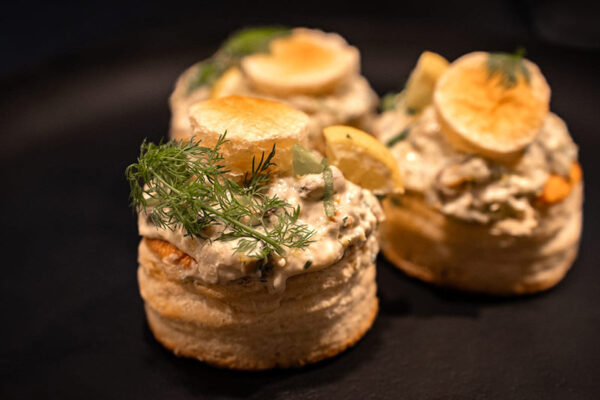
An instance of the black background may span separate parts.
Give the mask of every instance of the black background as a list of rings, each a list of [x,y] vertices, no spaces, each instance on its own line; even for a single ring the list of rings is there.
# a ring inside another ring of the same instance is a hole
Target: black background
[[[599,226],[597,173],[599,164],[600,62],[599,12],[583,2],[396,2],[391,5],[307,2],[202,3],[173,1],[166,4],[98,1],[53,3],[27,2],[3,6],[0,28],[2,59],[0,67],[0,194],[2,269],[0,281],[0,398],[304,398],[390,398],[591,399],[600,397],[600,275],[598,271]],[[127,206],[128,189],[122,174],[126,165],[134,160],[142,137],[157,140],[168,132],[167,98],[177,75],[188,65],[211,54],[228,32],[246,24],[275,23],[323,28],[339,32],[362,50],[363,71],[380,94],[401,88],[422,49],[434,50],[451,59],[473,50],[512,50],[522,44],[544,73],[553,89],[552,109],[566,120],[580,148],[586,183],[585,224],[580,255],[571,272],[557,288],[540,295],[511,300],[473,296],[436,289],[407,278],[380,258],[377,270],[381,311],[371,331],[356,347],[335,358],[303,369],[252,373],[230,372],[176,357],[155,342],[146,325],[135,277],[137,236],[135,218]]]

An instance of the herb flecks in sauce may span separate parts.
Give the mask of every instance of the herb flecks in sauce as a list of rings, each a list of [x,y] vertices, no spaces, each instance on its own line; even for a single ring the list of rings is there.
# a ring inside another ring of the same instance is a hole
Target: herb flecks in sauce
[[[401,131],[401,132],[391,138],[386,142],[386,146],[389,147],[393,147],[393,146],[407,138],[409,133],[410,133],[411,126],[410,125],[406,127]]]

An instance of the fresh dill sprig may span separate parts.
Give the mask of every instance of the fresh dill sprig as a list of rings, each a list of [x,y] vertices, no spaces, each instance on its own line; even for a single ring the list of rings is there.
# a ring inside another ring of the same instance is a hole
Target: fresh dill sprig
[[[298,223],[300,209],[275,196],[268,196],[269,168],[274,165],[275,145],[267,157],[264,152],[257,164],[253,157],[252,168],[241,185],[227,177],[220,148],[227,141],[223,134],[213,148],[204,147],[197,141],[173,141],[156,144],[143,141],[137,162],[127,167],[125,174],[130,186],[131,205],[139,212],[147,214],[155,226],[174,230],[181,227],[188,236],[220,241],[237,240],[235,251],[261,260],[273,253],[283,256],[288,248],[303,248],[310,244],[314,232],[307,225]],[[215,237],[211,232],[221,232]]]
[[[499,77],[499,83],[507,89],[511,89],[517,85],[520,75],[529,85],[530,79],[530,74],[524,62],[525,49],[519,47],[515,53],[516,54],[500,53],[490,53],[487,64],[488,70],[488,79],[492,79],[495,75]]]

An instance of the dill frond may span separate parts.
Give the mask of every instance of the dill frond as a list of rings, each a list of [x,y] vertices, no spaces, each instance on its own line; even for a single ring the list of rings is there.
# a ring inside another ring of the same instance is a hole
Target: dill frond
[[[125,174],[130,186],[131,205],[139,212],[145,213],[157,227],[173,230],[182,227],[186,235],[212,240],[237,240],[235,251],[260,259],[265,258],[272,252],[284,256],[287,248],[303,248],[309,245],[314,232],[307,225],[298,223],[300,208],[294,207],[276,196],[268,197],[269,168],[274,165],[275,145],[268,156],[263,153],[259,161],[253,159],[252,168],[241,185],[227,177],[220,149],[227,137],[223,134],[213,148],[201,146],[199,141],[174,141],[156,144],[143,141],[137,162],[127,167]],[[215,238],[207,234],[207,228],[215,225],[221,227],[219,235]]]
[[[487,65],[488,69],[488,79],[491,79],[498,75],[500,84],[509,90],[518,84],[519,77],[522,77],[528,85],[530,81],[530,74],[524,62],[525,49],[519,48],[514,54],[502,53],[491,53],[489,56]]]

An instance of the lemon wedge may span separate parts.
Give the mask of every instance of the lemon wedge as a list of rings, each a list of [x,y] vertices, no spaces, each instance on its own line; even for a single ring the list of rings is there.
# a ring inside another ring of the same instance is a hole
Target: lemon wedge
[[[326,144],[326,153],[330,163],[339,168],[347,179],[356,184],[372,191],[376,194],[402,193],[404,189],[402,177],[396,160],[390,150],[372,136],[365,132],[349,126],[336,125],[325,128],[324,133]]]
[[[448,69],[449,63],[443,56],[433,52],[425,51],[420,56],[415,67],[411,73],[407,82],[405,96],[405,103],[406,107],[414,111],[420,111],[426,106],[431,104],[436,83],[440,76]]]
[[[210,92],[210,98],[215,99],[232,95],[242,95],[247,94],[249,90],[245,82],[242,72],[238,67],[234,66],[226,70],[214,84]]]
[[[463,56],[453,62],[445,73],[439,78],[434,94],[433,102],[442,127],[442,131],[455,148],[466,152],[479,154],[498,161],[510,161],[532,142],[542,125],[549,111],[550,89],[544,77],[537,66],[517,55],[493,54],[482,52],[474,52]]]

